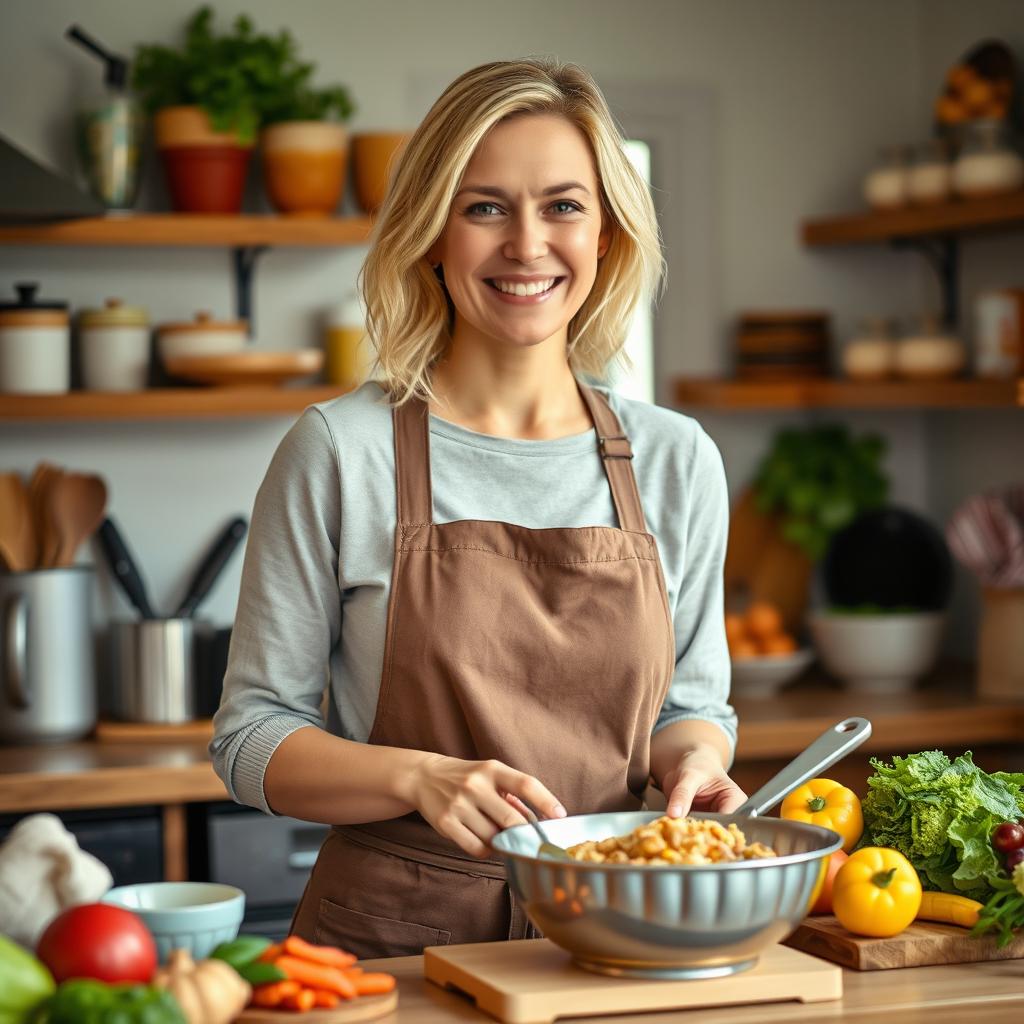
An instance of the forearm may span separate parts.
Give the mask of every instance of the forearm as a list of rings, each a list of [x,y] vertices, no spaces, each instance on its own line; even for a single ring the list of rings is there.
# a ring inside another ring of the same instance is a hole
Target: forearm
[[[411,799],[413,777],[427,759],[437,756],[427,752],[352,741],[335,736],[311,725],[292,732],[278,745],[267,766],[264,776],[264,794],[274,812],[305,820],[334,824],[349,824],[385,820],[401,816],[416,809]]]
[[[673,723],[661,729],[652,737],[650,751],[650,772],[657,786],[664,791],[664,781],[666,774],[677,766],[680,759],[685,753],[701,749],[711,751],[720,761],[724,769],[729,764],[732,752],[729,741],[723,731],[713,723],[697,719],[684,719]]]

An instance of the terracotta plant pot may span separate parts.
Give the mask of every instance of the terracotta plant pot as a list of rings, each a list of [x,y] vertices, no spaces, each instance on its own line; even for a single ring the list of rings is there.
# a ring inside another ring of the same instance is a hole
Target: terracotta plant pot
[[[156,113],[154,120],[155,141],[164,165],[173,207],[176,212],[238,214],[241,209],[248,165],[253,146],[240,140],[232,133],[214,131],[204,110],[197,106],[165,107]]]
[[[410,137],[408,133],[361,133],[353,136],[352,144],[355,193],[358,203],[366,213],[373,214],[383,203],[390,180],[390,175],[403,147]]]
[[[271,203],[278,212],[300,216],[329,216],[334,213],[342,197],[347,159],[347,132],[342,124],[318,121],[295,121],[274,124],[264,130],[261,137],[262,159],[266,190]]]

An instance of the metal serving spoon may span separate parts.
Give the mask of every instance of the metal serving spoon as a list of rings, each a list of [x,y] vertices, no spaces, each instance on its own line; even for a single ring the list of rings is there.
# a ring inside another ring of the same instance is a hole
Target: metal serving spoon
[[[525,816],[530,824],[536,832],[541,841],[538,851],[539,855],[551,859],[576,863],[575,859],[564,849],[552,843],[541,828],[538,817],[531,807],[520,797],[517,797]]]

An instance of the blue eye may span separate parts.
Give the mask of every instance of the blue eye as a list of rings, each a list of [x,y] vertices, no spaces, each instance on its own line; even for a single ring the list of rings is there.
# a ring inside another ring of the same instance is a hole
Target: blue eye
[[[467,208],[466,215],[473,216],[488,217],[491,215],[479,212],[487,208],[498,210],[502,208],[493,203],[474,203],[471,207]],[[566,206],[569,208],[560,212],[565,213],[584,213],[583,207],[579,204],[566,199],[561,199],[551,205],[552,210],[557,206]]]
[[[565,200],[561,200],[552,204],[552,208],[556,213],[563,214],[578,212],[582,212],[582,208],[576,202]]]
[[[496,204],[488,202],[482,202],[471,205],[466,211],[467,215],[487,217],[494,216],[494,212],[500,213],[500,209]]]

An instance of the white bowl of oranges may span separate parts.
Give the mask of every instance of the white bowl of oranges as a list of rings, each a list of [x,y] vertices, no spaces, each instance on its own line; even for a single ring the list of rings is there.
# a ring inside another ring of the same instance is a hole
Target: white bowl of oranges
[[[766,698],[774,696],[782,687],[802,674],[814,659],[814,652],[808,648],[801,648],[793,635],[785,630],[783,620],[778,608],[769,601],[759,600],[751,603],[743,613],[727,612],[725,619],[726,635],[732,664],[732,694],[739,697]]]

